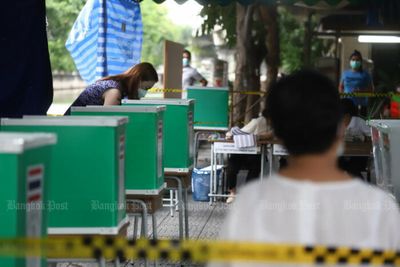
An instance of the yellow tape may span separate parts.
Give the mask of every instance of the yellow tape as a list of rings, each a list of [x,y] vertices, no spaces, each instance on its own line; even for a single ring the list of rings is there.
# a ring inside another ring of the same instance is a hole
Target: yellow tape
[[[186,90],[180,89],[168,89],[156,88],[152,88],[147,91],[150,93],[157,93],[161,92],[165,93],[166,92],[170,92],[177,93],[186,92]]]
[[[360,264],[379,265],[388,264],[400,266],[400,252],[388,250],[356,249],[344,247],[311,246],[241,242],[189,240],[149,240],[145,239],[135,240],[130,240],[120,237],[92,236],[85,236],[81,237],[53,237],[46,239],[0,239],[0,256],[12,256],[16,257],[37,256],[52,258],[104,258],[109,260],[118,258],[122,260],[127,259],[134,260],[139,259],[181,261],[190,261],[194,263],[204,263],[208,261],[238,261],[272,263],[320,264]]]
[[[379,98],[390,97],[397,94],[391,92],[389,93],[383,93],[365,92],[356,92],[352,93],[340,93],[340,96],[345,97],[372,97]]]
[[[202,125],[212,125],[227,126],[226,123],[227,122],[215,122],[211,121],[207,122],[208,121],[204,122],[206,121],[195,121],[194,124],[195,126]]]
[[[179,89],[175,89],[169,88],[165,89],[159,88],[152,88],[147,91],[150,93],[165,93],[169,92],[176,93],[186,92],[188,90]],[[264,95],[265,93],[266,92],[254,91],[229,91],[229,93],[234,93],[248,95]],[[212,88],[213,87],[209,88],[212,89]],[[207,88],[206,86],[205,88]]]

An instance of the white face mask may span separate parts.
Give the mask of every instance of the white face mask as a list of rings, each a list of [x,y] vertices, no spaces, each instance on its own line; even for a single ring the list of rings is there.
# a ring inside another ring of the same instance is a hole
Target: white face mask
[[[147,90],[139,88],[138,91],[138,97],[141,98],[145,97],[146,93],[147,95]]]

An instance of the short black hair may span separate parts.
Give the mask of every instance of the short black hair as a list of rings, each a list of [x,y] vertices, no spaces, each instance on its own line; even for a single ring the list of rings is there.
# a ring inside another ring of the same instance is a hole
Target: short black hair
[[[350,59],[354,56],[356,56],[360,58],[362,62],[362,55],[360,51],[356,50],[354,50],[350,56],[349,59]]]
[[[183,52],[184,55],[184,53],[188,54],[189,61],[190,59],[191,61],[191,52],[190,51],[185,49]]]
[[[276,136],[281,139],[291,155],[316,154],[322,153],[329,149],[336,140],[339,123],[342,117],[340,106],[340,100],[338,91],[331,80],[325,76],[313,70],[301,70],[290,75],[283,77],[271,86],[267,99],[267,115],[270,119]]]
[[[340,102],[343,116],[344,115],[348,114],[351,116],[356,116],[358,112],[357,113],[357,108],[352,99],[348,98],[344,98],[340,100]]]

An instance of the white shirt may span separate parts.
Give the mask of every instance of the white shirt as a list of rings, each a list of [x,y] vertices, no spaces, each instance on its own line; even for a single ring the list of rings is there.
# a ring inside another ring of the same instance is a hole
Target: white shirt
[[[190,66],[187,66],[183,67],[182,72],[182,83],[183,89],[185,89],[189,86],[194,85],[195,82],[197,81],[197,82],[205,78],[194,68],[189,65]]]
[[[352,116],[349,124],[346,128],[345,135],[346,138],[354,138],[354,137],[363,141],[365,136],[371,136],[371,131],[365,120],[361,118],[356,116]]]
[[[255,182],[247,185],[240,191],[234,206],[228,214],[220,235],[221,240],[258,241],[262,242],[329,245],[334,246],[346,246],[359,248],[394,249],[400,250],[400,214],[397,204],[387,193],[356,178],[348,181],[324,182],[299,181],[278,175],[274,175],[261,183]],[[256,265],[234,263],[230,264],[211,264],[211,266],[269,266],[260,264]]]
[[[186,91],[187,87],[194,85],[194,84],[196,81],[198,82],[204,78],[197,70],[189,65],[188,66],[184,66],[182,70],[182,89]],[[182,99],[186,99],[187,97],[187,92],[185,91],[183,91],[182,95]]]
[[[258,135],[269,130],[269,128],[267,124],[267,120],[262,116],[261,116],[257,118],[254,118],[247,124],[243,127],[240,129],[243,131],[250,134]],[[226,135],[229,137],[233,136],[231,135],[233,134],[229,131]]]

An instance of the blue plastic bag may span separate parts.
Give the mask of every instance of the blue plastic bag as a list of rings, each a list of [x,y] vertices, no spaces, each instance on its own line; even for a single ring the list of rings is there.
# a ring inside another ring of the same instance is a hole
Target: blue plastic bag
[[[206,202],[210,200],[209,196],[208,195],[210,192],[210,176],[211,170],[210,166],[200,169],[196,169],[195,167],[192,173],[192,196],[194,201],[204,201]],[[218,166],[217,169],[217,177],[219,178],[221,173],[222,167]]]

